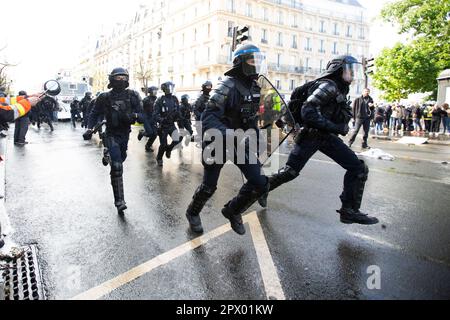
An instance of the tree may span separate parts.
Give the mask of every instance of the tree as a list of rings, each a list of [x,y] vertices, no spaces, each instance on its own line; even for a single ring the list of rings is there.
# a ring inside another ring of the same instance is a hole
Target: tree
[[[450,67],[450,1],[432,0],[400,0],[389,4],[383,8],[381,15],[384,20],[396,24],[400,27],[400,34],[410,34],[413,38],[408,44],[396,44],[393,48],[383,50],[375,62],[376,70],[374,77],[374,85],[385,92],[385,98],[392,100],[405,98],[412,93],[420,93],[433,92],[433,97],[437,95],[436,79],[440,71]]]
[[[151,67],[151,54],[146,64],[143,57],[141,56],[139,60],[139,63],[137,71],[135,73],[136,78],[141,82],[143,86],[143,90],[146,96],[148,94],[148,90],[149,84],[153,77],[153,71]]]

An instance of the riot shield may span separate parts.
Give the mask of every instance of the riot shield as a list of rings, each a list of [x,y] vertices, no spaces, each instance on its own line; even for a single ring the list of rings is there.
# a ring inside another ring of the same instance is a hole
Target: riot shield
[[[261,75],[258,80],[261,90],[260,108],[258,115],[258,125],[260,129],[259,150],[259,159],[262,164],[266,163],[274,152],[276,152],[280,146],[296,128],[296,124],[294,118],[287,105],[283,97],[266,76]]]

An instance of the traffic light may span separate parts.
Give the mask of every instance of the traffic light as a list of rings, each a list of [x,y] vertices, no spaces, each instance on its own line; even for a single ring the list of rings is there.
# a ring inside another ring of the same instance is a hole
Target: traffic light
[[[240,29],[238,28],[240,27],[234,27],[233,30],[233,40],[232,51],[234,51],[238,45],[249,39],[249,36],[244,34],[247,33],[249,31],[249,27],[246,26]]]
[[[365,74],[367,75],[372,74],[374,73],[373,69],[374,65],[374,58],[366,59],[368,58],[363,58],[362,61],[363,69]]]

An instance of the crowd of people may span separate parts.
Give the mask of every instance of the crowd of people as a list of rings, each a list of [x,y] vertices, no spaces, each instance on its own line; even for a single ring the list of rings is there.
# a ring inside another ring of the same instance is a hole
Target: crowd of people
[[[431,104],[427,103],[423,104],[410,104],[406,105],[397,103],[391,104],[376,104],[372,107],[371,118],[371,126],[374,127],[375,134],[390,134],[409,133],[412,135],[427,135],[434,138],[440,134],[450,135],[450,109],[448,103],[441,104]]]

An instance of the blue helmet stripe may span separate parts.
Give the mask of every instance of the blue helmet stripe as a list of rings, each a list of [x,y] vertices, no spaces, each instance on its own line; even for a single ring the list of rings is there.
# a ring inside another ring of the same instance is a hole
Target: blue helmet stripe
[[[260,52],[261,51],[257,48],[252,48],[250,49],[237,51],[234,55],[234,57],[237,57],[244,54]]]

